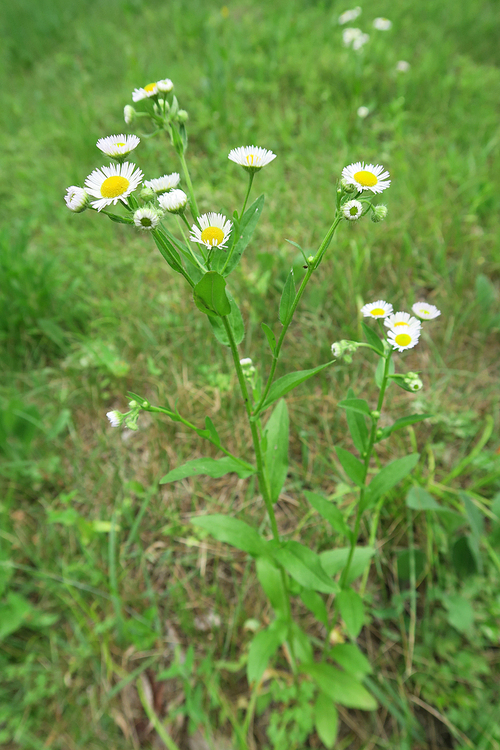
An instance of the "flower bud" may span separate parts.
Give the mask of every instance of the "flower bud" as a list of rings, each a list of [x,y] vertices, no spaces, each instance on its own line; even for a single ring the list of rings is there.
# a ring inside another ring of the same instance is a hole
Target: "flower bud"
[[[148,187],[143,187],[140,192],[140,197],[144,200],[148,201],[153,199],[155,197],[155,193],[153,189]]]
[[[134,108],[130,105],[126,105],[124,108],[124,119],[126,124],[131,124],[135,118],[136,114],[136,112]]]
[[[90,199],[89,196],[85,190],[76,186],[72,186],[68,188],[64,199],[68,209],[76,213],[80,213],[87,209],[90,203]]]
[[[387,206],[383,205],[379,205],[374,207],[373,206],[373,210],[371,214],[371,220],[376,223],[384,221],[387,215],[388,211]]]
[[[360,344],[357,342],[345,340],[341,340],[333,343],[331,348],[333,356],[338,359],[343,359],[348,363],[352,362],[352,358],[350,355],[351,353],[356,351]]]
[[[404,377],[403,381],[407,386],[412,391],[416,392],[422,389],[423,383],[418,374],[414,372],[408,372]]]
[[[177,114],[177,121],[180,123],[186,123],[189,118],[188,112],[184,109],[180,109]]]
[[[113,411],[107,412],[106,416],[110,422],[113,427],[119,427],[122,423],[125,415],[124,415],[118,411],[114,410]]]
[[[356,193],[358,192],[358,188],[354,185],[349,182],[343,177],[340,181],[341,188],[342,188],[344,192],[349,194],[352,193]]]

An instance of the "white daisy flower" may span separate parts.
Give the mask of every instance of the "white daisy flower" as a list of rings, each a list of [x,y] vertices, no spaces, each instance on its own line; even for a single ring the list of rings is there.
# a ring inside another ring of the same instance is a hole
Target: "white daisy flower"
[[[175,189],[159,196],[158,201],[161,207],[168,212],[178,214],[183,212],[188,202],[188,198],[185,192],[180,189]]]
[[[401,352],[407,349],[412,348],[417,344],[420,336],[420,328],[413,327],[409,327],[401,331],[388,330],[388,340],[393,347],[395,349]]]
[[[83,189],[76,186],[72,186],[67,188],[66,194],[64,198],[67,208],[76,213],[84,211],[89,206],[89,194]]]
[[[359,219],[361,215],[363,210],[363,206],[358,200],[352,200],[345,203],[342,207],[342,211],[343,215],[347,220],[352,221]]]
[[[242,358],[244,359],[240,359],[240,364],[243,368],[244,367],[252,366],[253,363],[251,358]]]
[[[228,239],[233,224],[221,214],[211,212],[198,217],[199,227],[193,224],[192,228],[191,241],[203,244],[208,248],[217,247],[224,247]]]
[[[364,106],[360,106],[357,110],[357,114],[361,119],[365,119],[369,114],[370,111],[368,107]]]
[[[420,318],[424,320],[431,320],[437,318],[441,313],[439,309],[433,305],[421,301],[416,303],[412,307],[413,312]]]
[[[388,19],[383,17],[379,17],[374,19],[373,23],[373,27],[378,30],[385,31],[392,29],[392,22]]]
[[[154,96],[158,93],[158,84],[155,82],[153,82],[148,84],[142,88],[136,88],[132,93],[132,98],[134,102],[136,102]]]
[[[378,300],[371,303],[366,304],[361,308],[361,312],[364,317],[377,318],[384,318],[393,313],[393,305],[382,300]]]
[[[384,319],[384,325],[394,331],[403,331],[411,327],[421,328],[421,324],[419,320],[406,312],[397,312],[390,315]]]
[[[350,46],[354,40],[360,36],[364,33],[358,28],[349,27],[344,29],[342,33],[342,37],[344,46]]]
[[[108,419],[113,427],[118,427],[121,425],[122,421],[124,415],[117,411],[111,411],[106,413],[106,415]]]
[[[407,61],[401,60],[397,62],[396,67],[396,71],[401,72],[408,72],[411,66],[410,65]]]
[[[353,40],[352,45],[353,50],[358,50],[362,48],[369,40],[369,35],[365,33],[360,34],[362,35],[355,36],[357,37]]]
[[[157,82],[157,87],[159,92],[166,93],[171,92],[174,87],[173,83],[170,79],[166,78],[168,79],[163,79]]]
[[[239,147],[231,150],[228,156],[228,158],[237,164],[243,166],[246,170],[251,172],[259,170],[277,157],[272,151],[260,147],[250,146],[245,147]]]
[[[140,138],[135,135],[128,135],[120,134],[99,139],[96,145],[103,153],[113,158],[126,156],[140,144]]]
[[[144,183],[145,187],[152,189],[155,193],[160,194],[164,193],[178,186],[180,179],[180,173],[171,173],[173,174],[166,175],[150,180],[146,180]]]
[[[346,182],[355,186],[359,192],[369,190],[374,193],[379,193],[388,188],[390,185],[389,173],[380,165],[367,164],[359,162],[346,166],[342,171],[342,176]]]
[[[111,204],[117,205],[118,200],[123,200],[135,190],[141,182],[143,178],[143,172],[132,163],[126,162],[122,164],[112,164],[95,170],[86,178],[85,185],[89,194],[99,199],[91,203],[92,207],[99,211]]]
[[[143,230],[148,231],[155,229],[160,220],[161,216],[155,208],[151,207],[142,207],[135,211],[133,218],[135,226]]]
[[[354,21],[361,13],[362,11],[361,7],[357,6],[357,7],[353,9],[347,10],[340,15],[337,22],[341,25]]]

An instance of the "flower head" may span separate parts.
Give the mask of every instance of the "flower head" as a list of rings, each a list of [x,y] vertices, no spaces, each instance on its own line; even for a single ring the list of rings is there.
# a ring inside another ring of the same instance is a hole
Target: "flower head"
[[[343,30],[342,35],[343,42],[346,47],[351,45],[356,38],[360,37],[363,33],[360,28],[348,27]]]
[[[174,87],[173,83],[170,79],[166,78],[168,79],[163,79],[157,82],[156,85],[159,91],[163,93],[167,93],[171,91]]]
[[[211,212],[198,217],[199,227],[193,224],[191,232],[191,241],[203,244],[208,248],[217,247],[224,247],[227,242],[232,227],[232,223],[221,214]]]
[[[84,189],[76,186],[72,186],[67,188],[66,194],[64,198],[67,208],[76,213],[79,213],[85,210],[89,205],[89,195]]]
[[[345,203],[342,207],[342,211],[343,215],[346,219],[350,221],[354,221],[360,218],[362,213],[363,207],[361,203],[357,200],[352,200]]]
[[[399,72],[408,72],[411,66],[410,65],[407,61],[401,60],[397,62],[396,66],[396,70]]]
[[[362,119],[364,119],[369,115],[370,111],[368,107],[364,106],[360,106],[357,110],[357,115]]]
[[[161,194],[173,189],[176,188],[180,180],[180,173],[174,173],[150,180],[146,180],[144,183],[145,187],[152,189],[157,194]]]
[[[388,341],[393,347],[395,349],[401,352],[407,349],[412,348],[417,344],[420,336],[420,327],[413,326],[406,328],[402,331],[396,330],[388,330]]]
[[[158,201],[161,207],[165,210],[171,213],[178,214],[183,213],[188,200],[186,193],[180,189],[175,189],[159,196]]]
[[[118,200],[123,200],[135,190],[142,180],[143,176],[142,171],[136,168],[134,164],[126,162],[123,164],[112,164],[95,170],[86,178],[85,183],[88,193],[98,199],[90,204],[99,211],[111,204],[117,205]]]
[[[132,98],[134,102],[155,96],[158,92],[158,86],[157,82],[153,82],[148,84],[142,88],[136,88],[132,93]]]
[[[378,300],[371,303],[366,304],[361,308],[361,312],[364,317],[377,318],[385,318],[393,312],[393,305],[382,300]]]
[[[373,23],[373,27],[378,30],[385,31],[392,29],[392,23],[388,18],[379,17],[374,19]]]
[[[155,208],[146,206],[136,210],[133,217],[135,226],[143,230],[148,231],[155,229],[159,222],[161,217],[160,213]]]
[[[103,153],[113,158],[126,156],[140,144],[140,138],[135,135],[127,135],[121,134],[106,137],[98,140],[96,145]]]
[[[404,332],[407,328],[414,327],[421,329],[421,322],[406,312],[397,312],[387,316],[384,320],[384,325],[394,331],[400,331]]]
[[[416,302],[412,307],[413,312],[420,318],[424,320],[431,320],[437,318],[441,313],[439,309],[433,305],[423,302]]]
[[[361,34],[355,37],[352,42],[352,46],[353,50],[360,50],[369,40],[369,35],[365,33],[361,33]]]
[[[342,171],[342,176],[346,182],[355,186],[359,192],[367,190],[378,194],[390,186],[389,173],[380,165],[367,164],[358,162],[347,166]]]
[[[228,156],[228,158],[237,164],[243,166],[247,171],[252,172],[258,171],[277,157],[272,151],[260,147],[250,146],[245,147],[239,147],[231,150]]]
[[[361,13],[362,11],[361,7],[357,6],[357,7],[353,9],[347,10],[340,15],[337,22],[341,25],[354,21]]]
[[[123,420],[124,415],[119,412],[115,410],[113,411],[109,411],[106,415],[108,419],[113,427],[119,427],[121,424]]]

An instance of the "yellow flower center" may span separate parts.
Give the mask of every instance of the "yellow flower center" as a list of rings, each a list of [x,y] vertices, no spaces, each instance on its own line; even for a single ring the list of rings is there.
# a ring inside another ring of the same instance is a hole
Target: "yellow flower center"
[[[371,172],[365,170],[361,170],[354,174],[354,179],[361,185],[367,187],[372,187],[377,184],[378,178]]]
[[[409,327],[409,324],[407,322],[401,321],[400,322],[396,322],[394,325],[394,327],[401,326]]]
[[[115,146],[120,147],[122,147],[126,145],[124,142],[117,142],[116,141]]]
[[[208,227],[202,231],[201,236],[202,241],[212,246],[215,245],[219,245],[223,241],[224,237],[224,233],[222,229],[218,227]]]
[[[116,175],[107,178],[101,185],[101,195],[105,198],[115,198],[125,193],[131,183],[123,176]]]
[[[246,157],[247,164],[251,166],[254,166],[254,159],[256,159],[253,154],[248,154]]]
[[[412,339],[412,338],[409,334],[405,333],[401,333],[396,336],[395,339],[396,344],[400,346],[406,346],[411,343]]]
[[[155,89],[157,85],[156,82],[155,82],[147,84],[144,88],[144,90],[149,93],[154,92]]]
[[[385,313],[384,309],[380,308],[375,308],[370,311],[370,313],[374,316],[381,315],[385,315]]]
[[[428,315],[430,314],[429,310],[424,309],[420,309],[420,314]]]

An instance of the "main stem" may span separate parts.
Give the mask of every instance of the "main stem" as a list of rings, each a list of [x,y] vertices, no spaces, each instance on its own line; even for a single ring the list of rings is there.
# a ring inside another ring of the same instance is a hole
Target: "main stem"
[[[354,528],[351,540],[351,544],[346,565],[343,571],[340,582],[341,588],[344,588],[347,582],[350,569],[359,534],[361,519],[364,508],[364,502],[366,487],[366,480],[376,435],[378,423],[388,381],[389,368],[392,354],[392,349],[385,357],[384,371],[377,404],[376,411],[377,416],[372,416],[372,425],[367,448],[364,459],[363,482],[360,492]]]

